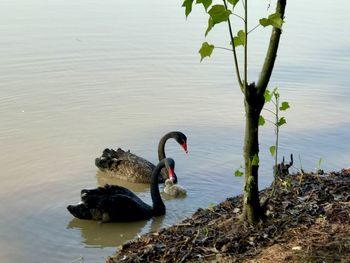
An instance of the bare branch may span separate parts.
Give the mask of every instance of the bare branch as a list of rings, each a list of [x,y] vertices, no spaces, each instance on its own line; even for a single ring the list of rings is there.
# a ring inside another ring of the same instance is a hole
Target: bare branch
[[[261,25],[259,24],[257,25],[249,31],[248,30],[248,34],[255,30],[256,29]]]
[[[219,47],[215,46],[215,48],[225,50],[232,52],[233,52],[233,50],[228,48],[223,47]]]
[[[228,19],[228,24],[230,36],[232,48],[234,59],[235,66],[237,78],[242,92],[243,92],[243,82],[242,82],[239,70],[238,61],[236,51],[234,45],[234,39],[231,24],[229,17]],[[227,11],[227,4],[226,0],[223,0],[226,9]]]

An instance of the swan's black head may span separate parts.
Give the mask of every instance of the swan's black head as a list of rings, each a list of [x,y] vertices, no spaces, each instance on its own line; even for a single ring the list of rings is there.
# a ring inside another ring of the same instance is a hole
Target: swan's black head
[[[187,146],[187,139],[186,135],[181,132],[174,132],[174,138],[181,146],[186,153],[188,153]]]

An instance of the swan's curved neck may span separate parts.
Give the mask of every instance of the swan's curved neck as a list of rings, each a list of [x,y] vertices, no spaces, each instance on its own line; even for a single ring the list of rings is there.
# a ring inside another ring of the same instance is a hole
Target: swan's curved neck
[[[160,161],[164,159],[165,157],[166,159],[165,150],[165,144],[167,140],[174,137],[174,132],[172,132],[165,134],[160,140],[158,146],[158,160]]]
[[[151,191],[151,196],[153,204],[153,214],[156,216],[160,215],[164,215],[166,210],[165,206],[160,195],[158,182],[158,178],[161,171],[164,166],[165,168],[165,160],[161,160],[163,161],[159,162],[155,169],[154,169],[152,173],[150,189]]]

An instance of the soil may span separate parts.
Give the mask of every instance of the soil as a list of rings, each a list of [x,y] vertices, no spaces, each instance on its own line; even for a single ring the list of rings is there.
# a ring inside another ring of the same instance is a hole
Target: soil
[[[311,262],[350,262],[350,167],[337,172],[331,172],[325,175],[311,173],[307,174],[301,173],[279,177],[276,181],[274,195],[270,197],[272,191],[271,187],[260,192],[260,198],[263,202],[265,219],[254,227],[249,226],[240,220],[240,215],[242,211],[242,196],[230,198],[216,206],[206,209],[199,209],[190,217],[178,224],[154,233],[149,233],[121,246],[117,253],[107,259],[107,263],[124,262],[248,262]]]

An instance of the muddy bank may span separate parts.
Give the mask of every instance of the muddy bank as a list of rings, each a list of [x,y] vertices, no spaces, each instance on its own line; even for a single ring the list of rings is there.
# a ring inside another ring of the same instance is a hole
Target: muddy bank
[[[198,209],[191,218],[186,219],[178,224],[155,233],[150,233],[123,245],[116,254],[107,259],[107,263],[122,262],[262,262],[350,262],[350,169],[344,169],[339,172],[331,172],[326,175],[306,174],[288,175],[278,180],[274,197],[269,198],[271,187],[260,192],[261,200],[265,200],[265,220],[254,228],[247,226],[238,219],[242,209],[242,196],[230,198],[214,207],[206,209]]]

